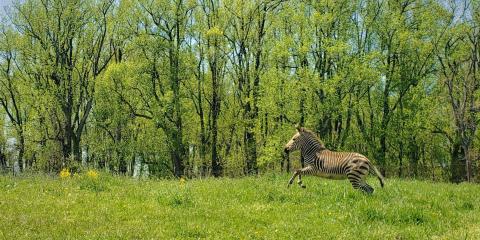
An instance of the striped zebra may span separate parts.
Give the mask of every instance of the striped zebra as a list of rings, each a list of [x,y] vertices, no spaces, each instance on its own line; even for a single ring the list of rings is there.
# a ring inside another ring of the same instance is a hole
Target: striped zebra
[[[381,174],[366,157],[358,153],[352,152],[336,152],[328,150],[313,132],[302,127],[297,127],[297,131],[288,143],[286,144],[284,149],[287,154],[292,151],[299,150],[304,158],[305,167],[295,171],[289,182],[288,186],[290,186],[298,175],[298,185],[305,188],[302,182],[302,175],[314,175],[331,179],[343,179],[348,178],[354,189],[357,189],[369,194],[373,193],[374,189],[364,181],[369,172],[376,173],[382,187],[384,186],[384,180]]]

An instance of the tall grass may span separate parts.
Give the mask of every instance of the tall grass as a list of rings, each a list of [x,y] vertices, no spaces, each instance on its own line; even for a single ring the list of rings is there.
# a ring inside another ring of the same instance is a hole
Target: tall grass
[[[472,184],[455,184],[388,179],[385,189],[380,189],[376,179],[369,179],[376,190],[372,196],[365,195],[352,189],[347,181],[335,181],[305,176],[306,190],[295,186],[287,190],[286,185],[289,176],[282,174],[270,174],[258,177],[191,180],[184,182],[176,180],[135,180],[101,174],[97,177],[77,176],[63,179],[43,176],[16,178],[0,176],[0,239],[348,239],[480,239],[480,186]]]

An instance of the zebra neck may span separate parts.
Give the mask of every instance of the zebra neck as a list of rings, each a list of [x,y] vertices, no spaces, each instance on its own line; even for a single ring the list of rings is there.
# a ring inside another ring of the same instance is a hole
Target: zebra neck
[[[304,157],[311,155],[316,155],[316,153],[320,152],[326,149],[323,145],[319,144],[313,144],[304,148],[303,148],[301,152]]]

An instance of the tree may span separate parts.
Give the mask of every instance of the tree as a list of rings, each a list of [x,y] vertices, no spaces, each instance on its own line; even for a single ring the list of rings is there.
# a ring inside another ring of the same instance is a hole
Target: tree
[[[478,22],[478,14],[475,15],[477,22],[469,23],[467,13],[474,13],[479,10],[477,5],[472,5],[471,9],[468,5],[463,6],[461,20],[456,20],[457,7],[453,5],[448,20],[445,21],[446,33],[445,33],[440,46],[436,49],[438,61],[440,66],[440,75],[442,80],[446,87],[446,91],[453,116],[454,133],[451,136],[447,135],[452,144],[451,151],[451,161],[450,165],[451,171],[451,181],[455,182],[468,181],[472,181],[472,167],[473,159],[472,150],[475,137],[477,133],[478,119],[477,114],[480,108],[478,100],[478,92],[480,85],[480,80],[478,71],[480,64],[480,36]]]
[[[233,56],[229,58],[236,76],[237,93],[236,94],[237,100],[242,107],[244,123],[243,144],[245,156],[245,174],[254,174],[258,173],[257,158],[257,137],[255,131],[255,121],[258,116],[258,102],[260,95],[259,90],[261,75],[264,70],[265,65],[264,56],[264,39],[266,32],[266,27],[268,14],[279,5],[279,2],[273,1],[261,1],[245,4],[241,4],[237,2],[226,3],[227,10],[231,16],[225,36],[229,43],[231,49],[233,49]]]
[[[223,56],[222,49],[223,32],[219,27],[220,20],[219,5],[220,5],[218,1],[203,1],[201,6],[205,15],[207,25],[206,40],[206,53],[210,71],[212,93],[210,102],[210,113],[211,119],[210,123],[211,139],[211,162],[212,174],[216,177],[222,176],[223,167],[218,152],[218,122],[221,104],[221,92],[223,74],[222,73],[225,66],[225,57]]]
[[[18,151],[18,158],[14,161],[18,161],[19,169],[22,172],[24,165],[25,141],[25,132],[26,110],[23,101],[24,95],[21,88],[25,88],[25,85],[18,71],[15,70],[17,63],[18,50],[15,42],[19,40],[17,35],[9,28],[3,25],[0,30],[1,31],[0,40],[0,105],[3,109],[14,127],[18,141],[17,145]],[[2,160],[6,157],[2,154]]]
[[[71,157],[80,162],[80,146],[83,132],[93,105],[95,88],[95,80],[104,71],[113,55],[107,46],[107,35],[109,15],[113,7],[114,0],[97,3],[81,1],[29,1],[15,6],[15,15],[14,24],[16,28],[26,39],[28,51],[25,52],[24,65],[28,61],[35,64],[27,74],[35,85],[35,89],[43,94],[52,95],[55,102],[51,114],[57,117],[52,124],[59,126],[56,130],[56,140],[62,145],[63,161],[67,161]]]

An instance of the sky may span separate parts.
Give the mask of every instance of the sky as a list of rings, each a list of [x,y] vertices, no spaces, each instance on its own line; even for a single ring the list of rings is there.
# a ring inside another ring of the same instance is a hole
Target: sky
[[[14,0],[0,0],[0,13],[1,15],[0,20],[5,14],[4,8],[7,6],[11,6],[11,5],[13,1]]]

